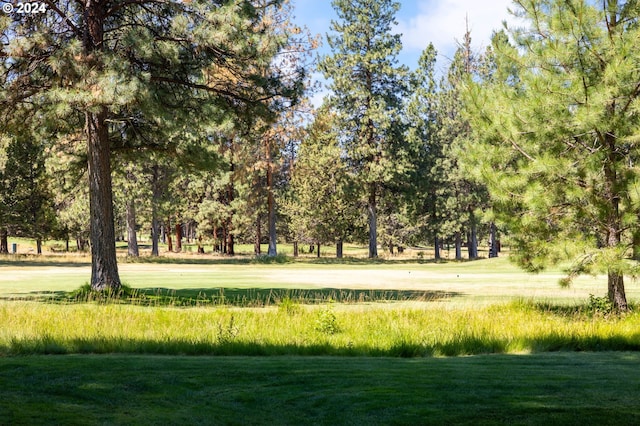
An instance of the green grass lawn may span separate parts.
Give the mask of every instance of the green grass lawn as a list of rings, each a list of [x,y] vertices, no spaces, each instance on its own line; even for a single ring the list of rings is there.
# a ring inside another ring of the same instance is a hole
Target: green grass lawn
[[[121,276],[136,295],[127,301],[75,301],[72,292],[89,280],[90,266],[85,256],[6,256],[0,258],[0,425],[9,424],[588,424],[639,424],[640,311],[615,317],[588,307],[589,294],[602,295],[607,291],[605,277],[582,277],[570,289],[559,288],[560,269],[532,276],[521,272],[504,258],[467,262],[432,263],[406,259],[370,261],[363,259],[306,259],[279,264],[264,264],[249,257],[235,259],[194,256],[120,261]],[[636,282],[627,282],[628,299],[637,304],[640,294]]]
[[[0,423],[9,425],[32,424],[98,425],[107,424],[151,424],[294,425],[309,424],[332,425],[444,424],[615,425],[635,425],[640,423],[640,394],[639,353],[557,353],[522,356],[488,356],[424,359],[315,357],[213,357],[103,356],[45,356],[0,358]]]
[[[489,259],[472,262],[421,263],[407,260],[370,262],[363,259],[346,259],[340,262],[330,259],[305,259],[284,264],[267,264],[253,263],[251,258],[227,259],[215,259],[193,256],[188,258],[168,259],[152,259],[148,262],[122,260],[119,266],[122,280],[133,288],[150,290],[159,288],[198,294],[214,295],[219,293],[221,288],[228,292],[247,293],[281,291],[298,292],[321,291],[325,294],[354,293],[365,291],[397,292],[396,297],[403,298],[423,294],[448,294],[440,300],[449,304],[490,303],[524,298],[562,303],[577,303],[586,301],[591,293],[599,297],[606,293],[606,277],[581,277],[568,289],[559,288],[558,281],[564,274],[557,269],[538,274],[528,274],[518,269],[505,258]],[[0,298],[14,296],[22,297],[47,292],[68,292],[78,288],[89,280],[91,268],[86,257],[15,257],[0,257]],[[630,300],[640,300],[640,287],[637,282],[626,281],[627,295]]]

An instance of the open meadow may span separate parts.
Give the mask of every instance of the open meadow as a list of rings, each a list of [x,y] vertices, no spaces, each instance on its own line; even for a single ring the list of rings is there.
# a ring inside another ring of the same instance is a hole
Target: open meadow
[[[471,262],[434,262],[405,258],[370,261],[353,256],[339,261],[329,258],[278,259],[275,263],[247,256],[235,259],[192,255],[121,261],[119,268],[128,290],[122,298],[91,295],[81,289],[91,273],[88,258],[81,256],[17,256],[0,258],[0,402],[1,424],[155,424],[213,423],[218,424],[465,424],[543,424],[638,424],[640,411],[636,398],[640,389],[640,314],[636,311],[620,316],[610,314],[602,297],[606,289],[605,277],[581,277],[571,288],[559,288],[560,269],[531,276],[518,270],[505,257]],[[626,292],[634,306],[640,298],[638,284],[629,281]]]

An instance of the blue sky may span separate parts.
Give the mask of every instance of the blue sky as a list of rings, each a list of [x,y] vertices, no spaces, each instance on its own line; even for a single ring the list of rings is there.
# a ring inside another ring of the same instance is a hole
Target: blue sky
[[[438,65],[439,69],[446,69],[456,47],[456,42],[464,37],[465,21],[468,16],[474,50],[481,51],[487,46],[493,30],[502,28],[502,21],[509,20],[510,16],[507,10],[512,0],[404,0],[396,17],[398,22],[397,33],[402,33],[403,51],[398,57],[399,61],[413,70],[416,66],[421,53],[431,41],[439,52]],[[294,7],[295,23],[308,27],[312,34],[321,34],[325,46],[321,47],[320,54],[327,53],[326,34],[330,29],[331,20],[337,18],[333,10],[330,0],[291,0]]]

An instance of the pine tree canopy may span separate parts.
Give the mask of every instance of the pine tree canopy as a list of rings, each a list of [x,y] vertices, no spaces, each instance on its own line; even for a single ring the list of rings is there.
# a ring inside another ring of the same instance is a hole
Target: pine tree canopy
[[[510,32],[510,39],[503,33],[495,34],[491,50],[496,63],[491,75],[481,83],[470,83],[467,99],[473,126],[479,139],[469,152],[467,160],[488,185],[498,218],[507,225],[515,241],[517,262],[529,270],[537,271],[550,264],[569,259],[574,262],[565,284],[581,272],[606,273],[609,278],[609,298],[619,310],[627,309],[622,276],[635,273],[627,258],[638,231],[639,174],[637,166],[640,136],[640,52],[637,48],[640,37],[640,6],[636,1],[518,0],[514,11],[527,24]]]
[[[270,70],[273,58],[287,42],[288,32],[272,30],[273,10],[280,8],[281,1],[221,0],[170,1],[166,0],[95,0],[79,1],[46,1],[46,13],[4,16],[0,18],[0,67],[3,96],[0,100],[0,131],[9,131],[3,124],[11,121],[11,111],[23,104],[34,106],[52,132],[83,132],[87,142],[91,218],[92,286],[97,289],[120,286],[116,263],[111,180],[111,153],[115,140],[160,145],[173,141],[205,141],[240,114],[267,116],[281,104],[294,102],[301,90],[301,75],[294,70],[289,78]]]

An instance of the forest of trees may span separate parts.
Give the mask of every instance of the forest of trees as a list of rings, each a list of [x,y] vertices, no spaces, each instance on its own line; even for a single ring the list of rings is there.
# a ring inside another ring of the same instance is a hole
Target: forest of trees
[[[635,259],[640,257],[640,170],[636,167],[640,134],[640,54],[636,48],[640,33],[640,6],[637,1],[516,0],[513,9],[523,26],[496,31],[487,50],[473,50],[471,31],[461,27],[459,46],[444,70],[436,66],[436,48],[427,43],[415,71],[397,64],[402,40],[394,31],[399,2],[391,0],[333,0],[337,16],[325,41],[294,24],[292,5],[286,0],[63,0],[46,2],[46,13],[1,15],[0,25],[0,252],[7,252],[9,236],[33,237],[40,252],[42,241],[56,238],[92,254],[92,288],[120,287],[115,239],[127,239],[129,256],[139,256],[138,237],[150,235],[153,256],[160,255],[159,241],[165,241],[170,251],[180,251],[183,238],[194,239],[200,252],[235,253],[235,243],[268,244],[267,256],[277,256],[278,244],[285,241],[299,247],[331,245],[342,258],[344,242],[367,245],[369,258],[413,246],[433,246],[438,259],[443,241],[455,247],[455,258],[477,259],[479,241],[491,241],[490,256],[497,255],[497,229],[510,240],[513,259],[532,272],[566,260],[574,261],[565,283],[581,273],[607,273],[610,299],[618,309],[627,309],[623,276],[637,274]],[[317,70],[330,82],[323,106],[315,108],[308,101],[315,88],[308,77]],[[324,41],[331,52],[318,58],[314,50]]]

